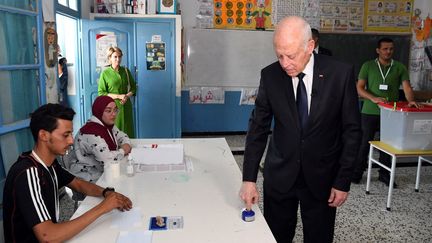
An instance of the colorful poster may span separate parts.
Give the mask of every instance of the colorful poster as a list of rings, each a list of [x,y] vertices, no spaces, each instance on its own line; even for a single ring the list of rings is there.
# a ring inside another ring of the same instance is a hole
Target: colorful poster
[[[363,32],[363,8],[364,4],[363,0],[350,0],[346,1],[334,0],[321,0],[320,3],[320,30],[330,32]]]
[[[146,49],[147,55],[146,53],[147,70],[164,70],[166,69],[165,62],[166,62],[165,57],[166,55],[165,50],[165,43],[161,42],[160,43],[156,43],[150,42],[151,43],[146,43]]]
[[[252,29],[263,30],[273,28],[271,14],[272,16],[272,5],[271,0],[214,0],[214,28],[223,29]]]
[[[413,0],[389,0],[385,1],[381,0],[365,0],[365,16],[364,21],[365,31],[394,32],[410,32],[411,24],[411,16],[412,12]]]

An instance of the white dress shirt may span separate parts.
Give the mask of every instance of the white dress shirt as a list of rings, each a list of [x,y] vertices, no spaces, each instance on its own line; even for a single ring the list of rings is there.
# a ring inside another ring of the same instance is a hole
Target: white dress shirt
[[[309,61],[306,65],[304,70],[302,71],[305,75],[303,79],[303,81],[305,85],[308,99],[308,113],[310,113],[311,96],[312,92],[313,76],[314,59],[314,55],[311,55]],[[297,98],[297,94],[296,94],[299,81],[300,80],[296,77],[292,77],[292,81],[294,92],[295,98]]]

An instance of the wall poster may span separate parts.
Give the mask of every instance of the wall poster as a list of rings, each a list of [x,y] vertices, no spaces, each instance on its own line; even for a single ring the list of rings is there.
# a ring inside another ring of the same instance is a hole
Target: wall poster
[[[320,31],[337,32],[363,32],[363,12],[364,0],[350,0],[346,1],[334,0],[321,0],[320,3]]]
[[[389,0],[385,1],[381,0],[365,0],[365,17],[364,19],[365,31],[393,32],[410,32],[411,24],[411,19],[413,3],[413,0]]]
[[[104,67],[109,65],[108,59],[107,56],[107,52],[111,46],[112,47],[117,46],[117,38],[114,32],[102,32],[98,34],[96,34],[96,65],[98,69],[103,69]]]
[[[146,56],[147,70],[164,70],[166,69],[165,62],[166,64],[165,58],[166,54],[165,43],[163,42],[156,43],[152,42],[148,43],[146,43],[146,52],[147,52]]]
[[[268,29],[273,27],[271,15],[272,15],[272,0],[214,0],[214,28],[224,29],[252,29],[263,30]]]

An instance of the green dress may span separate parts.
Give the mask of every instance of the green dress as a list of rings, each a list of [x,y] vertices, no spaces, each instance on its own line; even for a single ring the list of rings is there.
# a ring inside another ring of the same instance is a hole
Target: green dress
[[[107,95],[108,93],[115,94],[127,94],[130,90],[135,96],[136,92],[136,83],[133,77],[128,69],[124,67],[120,67],[118,72],[110,66],[103,71],[100,76],[98,84],[98,95]],[[120,102],[120,99],[115,99],[115,102],[119,110],[115,123],[115,124],[119,129],[127,134],[131,138],[135,137],[134,131],[133,118],[133,110],[132,103],[129,98],[123,106]],[[130,88],[128,91],[128,85],[129,84]]]

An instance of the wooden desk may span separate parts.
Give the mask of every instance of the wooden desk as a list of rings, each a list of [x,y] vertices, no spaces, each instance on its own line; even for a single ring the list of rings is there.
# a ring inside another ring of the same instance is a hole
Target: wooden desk
[[[410,150],[412,151],[399,150],[387,144],[380,141],[369,141],[370,145],[367,176],[366,190],[366,194],[369,194],[371,171],[372,167],[372,163],[376,163],[376,164],[390,172],[390,180],[387,201],[386,210],[390,211],[391,200],[392,196],[394,180],[396,164],[396,159],[399,157],[411,157],[428,156],[432,156],[432,150]],[[390,168],[382,163],[378,160],[373,158],[374,149],[379,150],[391,156],[392,157],[391,166]]]
[[[137,173],[132,177],[126,177],[123,168],[119,179],[112,185],[120,192],[131,198],[135,208],[140,208],[142,212],[142,226],[130,230],[148,229],[150,216],[184,216],[184,228],[177,230],[154,231],[152,243],[173,242],[189,243],[216,242],[263,242],[267,243],[276,242],[258,207],[253,208],[256,214],[254,222],[244,222],[241,218],[241,210],[244,206],[238,195],[241,184],[241,173],[233,156],[224,138],[214,138],[216,139],[144,140],[133,140],[133,146],[137,144],[170,143],[183,143],[186,156],[192,159],[193,167],[193,172],[169,172]],[[69,242],[101,242],[106,243],[115,242],[119,233],[119,229],[111,228],[112,216],[108,214],[97,220]],[[73,217],[77,217],[99,202],[101,198],[87,197],[82,203]],[[103,187],[108,186],[102,177],[97,183]]]

